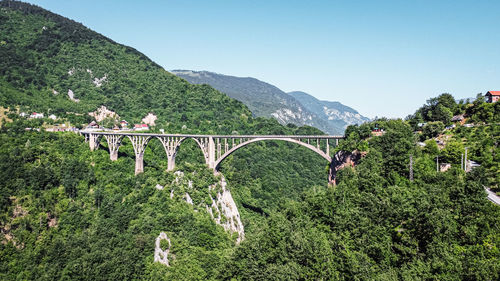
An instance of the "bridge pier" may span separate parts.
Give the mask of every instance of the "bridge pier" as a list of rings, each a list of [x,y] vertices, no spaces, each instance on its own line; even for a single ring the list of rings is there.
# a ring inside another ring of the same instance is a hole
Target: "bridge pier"
[[[132,136],[128,136],[131,141],[132,142],[136,158],[135,169],[135,175],[142,173],[143,173],[144,169],[143,161],[143,157],[145,149],[151,137],[147,136],[134,135]]]
[[[141,155],[136,155],[135,168],[135,175],[137,175],[144,172],[144,168],[143,153],[139,154]]]
[[[215,160],[216,162],[215,153],[216,148],[215,144],[214,139],[213,137],[209,137],[208,140],[208,167],[214,169],[215,172]]]
[[[168,157],[167,158],[167,171],[173,171],[175,168],[175,154],[174,156]]]
[[[110,160],[113,161],[117,161],[118,157],[118,150],[110,150]]]
[[[118,135],[105,135],[105,137],[107,141],[110,154],[110,160],[112,161],[116,161],[118,158],[118,150],[121,143],[121,139],[122,137]]]
[[[163,146],[167,156],[167,171],[173,171],[175,168],[175,160],[176,154],[181,143],[185,138],[175,137],[162,137],[158,136],[157,138],[159,139]]]
[[[100,135],[93,134],[89,134],[89,142],[90,150],[93,151],[98,149],[100,142]]]

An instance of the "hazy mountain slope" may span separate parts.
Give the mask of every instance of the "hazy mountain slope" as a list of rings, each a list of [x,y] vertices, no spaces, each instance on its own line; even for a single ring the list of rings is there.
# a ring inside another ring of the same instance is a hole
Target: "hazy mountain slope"
[[[326,132],[324,123],[319,120],[292,97],[287,94],[276,87],[272,85],[250,77],[243,78],[219,74],[207,71],[173,70],[172,73],[194,84],[208,84],[231,97],[240,101],[247,105],[254,115],[258,117],[273,117],[283,124],[308,125],[317,127]]]
[[[294,96],[286,93],[274,86],[254,78],[246,78],[224,75],[206,71],[174,70],[171,72],[194,84],[208,84],[231,97],[236,99],[246,104],[255,116],[273,117],[283,124],[291,123],[297,125],[308,125],[316,127],[329,134],[342,134],[346,126],[350,124],[357,124],[366,120],[354,110],[337,102],[331,102],[331,104],[319,104],[316,106],[307,106]],[[327,106],[332,112],[325,114],[322,106]],[[315,104],[305,99],[303,100],[309,104]]]
[[[348,125],[355,124],[360,124],[369,121],[369,118],[363,116],[356,111],[352,108],[342,104],[339,102],[323,101],[319,100],[312,96],[304,92],[298,91],[293,92],[287,93],[292,96],[297,100],[308,110],[320,118],[324,119],[329,125],[337,128],[340,127],[345,129]]]

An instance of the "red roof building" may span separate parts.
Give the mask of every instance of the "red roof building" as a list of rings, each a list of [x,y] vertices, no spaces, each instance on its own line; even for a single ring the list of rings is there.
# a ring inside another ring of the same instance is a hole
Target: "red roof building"
[[[485,96],[486,98],[486,102],[491,103],[498,102],[496,101],[500,100],[500,91],[488,91]]]
[[[134,130],[149,130],[149,128],[147,124],[135,124],[134,126]]]

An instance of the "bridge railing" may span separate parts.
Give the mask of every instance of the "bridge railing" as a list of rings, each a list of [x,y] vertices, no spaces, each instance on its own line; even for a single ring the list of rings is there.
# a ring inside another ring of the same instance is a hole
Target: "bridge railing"
[[[342,139],[345,137],[341,135],[216,135],[194,134],[172,134],[150,133],[140,133],[118,132],[110,132],[88,131],[83,130],[79,132],[83,134],[108,135],[112,135],[135,136],[149,136],[154,137],[158,136],[163,137],[178,137],[201,138],[210,138],[208,137],[217,138],[274,138],[278,139],[283,138],[292,138],[315,139]]]

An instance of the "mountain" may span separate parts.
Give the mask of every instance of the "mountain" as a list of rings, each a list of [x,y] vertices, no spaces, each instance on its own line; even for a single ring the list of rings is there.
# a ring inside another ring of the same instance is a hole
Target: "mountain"
[[[258,117],[273,117],[279,122],[284,125],[291,123],[299,126],[306,125],[313,126],[325,131],[326,123],[320,121],[312,113],[307,110],[296,100],[278,88],[272,85],[250,77],[243,78],[219,74],[207,71],[173,70],[172,73],[188,81],[193,84],[207,84],[226,94],[230,97],[240,101],[247,105],[254,115]]]
[[[240,101],[247,105],[254,115],[259,117],[273,117],[282,124],[286,124],[291,123],[299,126],[306,125],[315,127],[329,134],[342,134],[347,126],[351,124],[358,124],[369,120],[352,109],[339,103],[328,104],[327,106],[331,111],[326,115],[323,108],[318,109],[313,106],[309,108],[293,95],[288,94],[276,87],[270,84],[254,78],[246,77],[247,78],[224,75],[206,71],[178,70],[173,70],[172,73],[194,84],[208,84],[231,97]]]
[[[20,107],[21,111],[39,112],[67,119],[76,124],[88,123],[93,119],[87,114],[94,111],[103,105],[131,123],[138,123],[151,112],[158,118],[156,123],[167,131],[178,131],[185,125],[188,131],[229,133],[245,129],[232,126],[237,124],[229,121],[252,115],[246,106],[209,86],[203,85],[193,85],[166,71],[143,54],[130,47],[119,44],[89,29],[81,24],[33,5],[15,1],[0,1],[0,28],[0,90],[0,107]]]
[[[324,120],[332,127],[337,128],[345,128],[349,125],[354,124],[361,124],[370,120],[369,118],[363,116],[358,112],[352,108],[342,104],[339,102],[323,101],[316,98],[304,92],[297,91],[287,93],[298,101],[309,111],[314,113],[315,115]]]

